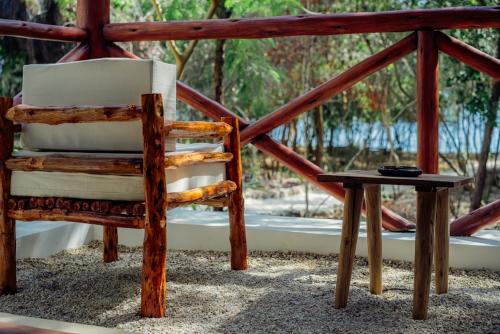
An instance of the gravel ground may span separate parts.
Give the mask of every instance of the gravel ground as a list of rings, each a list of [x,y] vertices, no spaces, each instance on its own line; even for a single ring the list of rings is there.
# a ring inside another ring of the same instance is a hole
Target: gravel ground
[[[428,321],[415,321],[411,319],[412,273],[410,264],[399,262],[385,262],[384,272],[385,290],[383,296],[371,296],[368,291],[368,275],[366,259],[357,258],[348,306],[342,310],[333,309],[333,294],[335,282],[336,257],[289,253],[251,253],[250,270],[243,272],[230,272],[226,253],[171,251],[168,258],[168,297],[167,316],[162,319],[141,319],[138,315],[140,296],[140,270],[142,255],[141,248],[120,248],[120,261],[105,265],[101,260],[102,243],[93,243],[87,247],[63,252],[46,259],[34,259],[18,261],[19,294],[0,297],[0,311],[30,316],[118,328],[139,333],[386,333],[500,333],[500,272],[452,270],[450,281],[450,292],[444,296],[431,295]]]

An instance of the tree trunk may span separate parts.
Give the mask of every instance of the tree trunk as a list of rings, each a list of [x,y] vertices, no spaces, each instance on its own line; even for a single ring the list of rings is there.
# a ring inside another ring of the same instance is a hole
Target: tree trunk
[[[315,159],[315,163],[321,168],[323,168],[323,157],[324,141],[324,137],[323,114],[323,106],[320,106],[314,110],[314,123],[317,142],[316,141]]]
[[[215,55],[214,60],[214,97],[215,101],[221,103],[223,96],[223,69],[225,60],[224,59],[224,48],[226,40],[222,39],[216,41]],[[233,12],[225,7],[225,1],[218,1],[216,9],[216,14],[218,18],[222,19],[226,19],[230,17]]]
[[[493,85],[489,103],[488,117],[484,126],[482,146],[478,164],[478,170],[476,180],[476,184],[470,208],[470,211],[473,211],[481,206],[483,196],[487,177],[487,163],[490,152],[491,140],[494,127],[494,122],[496,118],[500,95],[500,81],[496,81]],[[497,30],[497,58],[500,58],[500,30]]]

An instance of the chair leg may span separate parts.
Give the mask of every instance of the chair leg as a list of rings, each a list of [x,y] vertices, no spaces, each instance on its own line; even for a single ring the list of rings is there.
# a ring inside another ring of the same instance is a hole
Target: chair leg
[[[6,212],[2,207],[0,214],[0,296],[6,294],[12,294],[16,292],[16,249],[15,226],[15,221],[6,217]]]
[[[160,94],[144,94],[142,98],[142,117],[144,144],[144,181],[146,214],[145,219],[143,269],[142,274],[141,315],[145,317],[163,317],[165,312],[166,290],[166,252],[167,248],[166,227],[167,194],[164,157],[165,151],[165,138],[162,99]]]
[[[225,151],[233,153],[233,159],[226,164],[226,177],[237,184],[237,190],[230,194],[228,207],[229,215],[229,221],[231,252],[231,269],[236,270],[245,270],[248,268],[246,235],[244,216],[244,204],[242,174],[241,154],[240,149],[239,126],[237,118],[223,117],[222,121],[227,123],[233,127],[233,131],[226,137],[225,144]]]
[[[383,289],[382,276],[383,259],[382,254],[382,230],[381,207],[381,192],[380,185],[365,185],[367,232],[368,257],[370,278],[370,292],[377,295],[382,294]]]
[[[350,185],[350,187],[346,189],[346,194],[344,208],[344,217],[341,236],[341,240],[337,277],[336,289],[335,308],[344,308],[347,303],[348,296],[353,267],[353,264],[356,248],[363,197],[363,189],[361,185]]]
[[[13,140],[14,132],[12,123],[4,117],[6,112],[12,105],[12,98],[0,97],[0,295],[7,294],[11,294],[16,292],[16,249],[15,226],[15,220],[11,219],[7,216],[8,207],[7,205],[10,194],[10,171],[5,167],[5,162],[11,155],[13,148]]]
[[[449,252],[449,191],[447,187],[438,191],[437,196],[436,221],[434,228],[434,263],[435,277],[436,293],[438,294],[447,293],[448,289]]]
[[[103,255],[104,262],[108,263],[113,262],[118,260],[118,231],[116,227],[108,226],[103,226],[103,242],[104,246]]]
[[[417,225],[415,243],[414,280],[413,305],[413,319],[418,320],[423,320],[427,319],[427,315],[431,281],[432,261],[433,228],[436,217],[436,191],[430,190],[419,190],[417,193]]]

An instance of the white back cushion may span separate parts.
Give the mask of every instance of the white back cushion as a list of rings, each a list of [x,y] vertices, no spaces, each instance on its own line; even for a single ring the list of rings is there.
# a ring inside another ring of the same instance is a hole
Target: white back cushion
[[[141,95],[148,93],[162,93],[165,119],[176,120],[176,66],[153,60],[137,60],[121,58],[106,58],[83,61],[57,64],[29,65],[24,66],[23,77],[23,104],[39,106],[90,105],[141,104]],[[101,122],[81,124],[64,124],[58,125],[24,124],[21,136],[23,148],[31,149],[75,151],[143,151],[143,145],[141,120],[127,122]],[[166,141],[166,151],[175,151],[175,139]]]

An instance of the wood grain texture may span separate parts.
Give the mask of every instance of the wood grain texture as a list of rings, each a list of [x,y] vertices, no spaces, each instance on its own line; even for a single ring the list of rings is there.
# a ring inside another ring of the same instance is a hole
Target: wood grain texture
[[[427,319],[432,269],[433,249],[433,229],[436,217],[436,203],[437,193],[434,191],[419,191],[417,194],[417,226],[415,240],[414,277],[413,306],[413,319],[418,320],[423,320]]]
[[[275,159],[309,181],[341,201],[344,201],[344,191],[341,185],[334,183],[325,183],[317,181],[317,175],[326,173],[323,170],[289,148],[271,138],[267,135],[260,135],[253,143],[259,150]],[[229,110],[219,103],[210,99],[192,88],[180,82],[177,82],[177,98],[213,119],[218,120],[222,117],[237,117],[241,128],[248,126],[249,123]],[[383,227],[391,231],[404,231],[415,228],[415,225],[407,220],[388,209],[384,207],[382,209]]]
[[[500,220],[500,199],[499,199],[482,207],[453,221],[450,225],[450,235],[455,236],[470,236],[482,229],[497,224]]]
[[[110,55],[103,34],[103,26],[110,23],[110,0],[104,0],[98,1],[92,0],[77,0],[76,13],[76,26],[88,32],[88,37],[86,41],[90,48],[90,59],[107,57]]]
[[[90,224],[139,229],[144,227],[144,217],[130,217],[119,215],[103,214],[96,212],[83,212],[58,209],[54,209],[50,210],[46,209],[19,209],[8,210],[8,217],[16,220],[29,221],[67,221]]]
[[[143,175],[143,158],[106,158],[84,157],[67,156],[60,154],[51,154],[34,157],[14,157],[7,160],[6,165],[10,170],[17,171],[34,171],[57,172],[99,174],[122,175]],[[219,152],[195,152],[166,156],[164,164],[166,169],[175,169],[184,166],[195,164],[223,162],[230,161],[233,157],[231,153]]]
[[[228,194],[232,193],[238,189],[237,185],[232,181],[226,180],[207,186],[190,189],[186,191],[167,194],[167,198],[168,208],[171,209],[179,206],[186,205],[194,203],[199,203]]]
[[[5,165],[5,161],[11,156],[13,148],[14,136],[13,124],[5,118],[6,111],[11,107],[13,102],[11,98],[4,97],[0,97],[0,190],[0,295],[16,293],[16,247],[15,224],[15,220],[8,216],[8,202],[10,195],[10,187],[11,173]]]
[[[347,305],[350,283],[352,275],[353,265],[359,229],[359,225],[363,200],[363,189],[361,185],[356,186],[358,187],[346,188],[346,199],[344,205],[344,216],[342,228],[337,275],[335,301],[335,309],[343,308]]]
[[[65,106],[39,107],[22,104],[15,106],[8,111],[7,118],[17,123],[39,123],[51,125],[55,125],[67,123],[85,123],[109,121],[131,121],[140,119],[141,115],[141,109],[133,105],[101,106]]]
[[[113,262],[118,260],[118,232],[117,227],[111,226],[103,226],[103,259],[105,263]]]
[[[229,238],[231,246],[231,269],[236,270],[246,270],[248,267],[248,258],[244,210],[243,183],[243,177],[241,157],[238,118],[223,117],[222,121],[228,124],[234,129],[229,136],[225,138],[224,146],[226,152],[231,152],[233,156],[232,160],[226,164],[226,178],[234,183],[235,188],[229,196],[228,210],[229,212],[229,227],[230,232]]]
[[[358,82],[410,53],[416,49],[417,41],[415,34],[411,34],[393,45],[371,56],[328,81],[301,96],[296,98],[245,128],[241,133],[241,140],[244,145],[260,135],[270,132],[273,129],[290,121],[297,116],[320,105],[337,94],[351,87]]]
[[[382,294],[383,289],[382,272],[383,265],[382,246],[382,225],[381,202],[381,189],[380,185],[367,185],[365,188],[366,216],[367,232],[368,259],[370,278],[370,292],[377,295]]]
[[[436,213],[436,220],[434,228],[434,269],[435,275],[436,293],[439,294],[446,293],[448,289],[449,253],[449,190],[445,188],[439,190],[437,194]]]
[[[376,170],[353,170],[351,171],[324,174],[318,175],[318,180],[322,182],[335,182],[352,183],[375,184],[389,184],[415,186],[426,187],[444,187],[453,188],[473,182],[473,177],[468,177],[448,175],[422,174],[417,177],[403,177],[383,176]]]
[[[166,228],[167,193],[164,158],[165,146],[165,136],[162,99],[161,94],[144,94],[142,98],[142,117],[144,144],[144,180],[146,215],[144,238],[143,248],[144,248],[141,284],[142,288],[141,297],[141,315],[145,317],[163,317],[165,312],[166,292],[166,253],[167,249]]]
[[[417,110],[418,143],[417,148],[417,166],[422,169],[425,173],[437,174],[439,171],[438,165],[439,161],[439,73],[438,64],[438,49],[435,40],[435,31],[418,31],[417,70],[417,94],[416,98]]]
[[[145,22],[107,24],[104,28],[104,37],[109,41],[181,40],[202,39],[227,39],[236,38],[240,39],[281,37],[288,36],[350,34],[361,33],[413,31],[423,29],[447,29],[490,28],[500,27],[500,9],[496,7],[462,7],[458,8],[428,9],[378,12],[350,13],[333,14],[286,16],[259,18],[219,19],[215,20],[194,21]]]
[[[223,122],[214,122],[192,121],[188,121],[184,122],[182,121],[168,122],[168,120],[165,124],[165,128],[168,138],[187,138],[210,139],[223,137],[227,135],[232,131],[232,127],[230,125]]]
[[[78,27],[70,27],[53,25],[16,20],[0,19],[0,36],[8,36],[34,39],[67,42],[80,42],[85,40],[88,35],[86,31]]]
[[[144,202],[134,201],[118,201],[98,200],[60,197],[37,197],[15,196],[11,196],[8,202],[8,206],[9,210],[21,209],[39,209],[44,210],[61,209],[58,213],[63,214],[70,211],[79,212],[94,212],[104,214],[135,216],[143,217],[145,211]]]
[[[500,78],[500,60],[481,51],[453,37],[440,32],[435,32],[436,43],[439,49],[450,56],[466,64],[473,68],[490,76],[494,79],[499,80]]]

